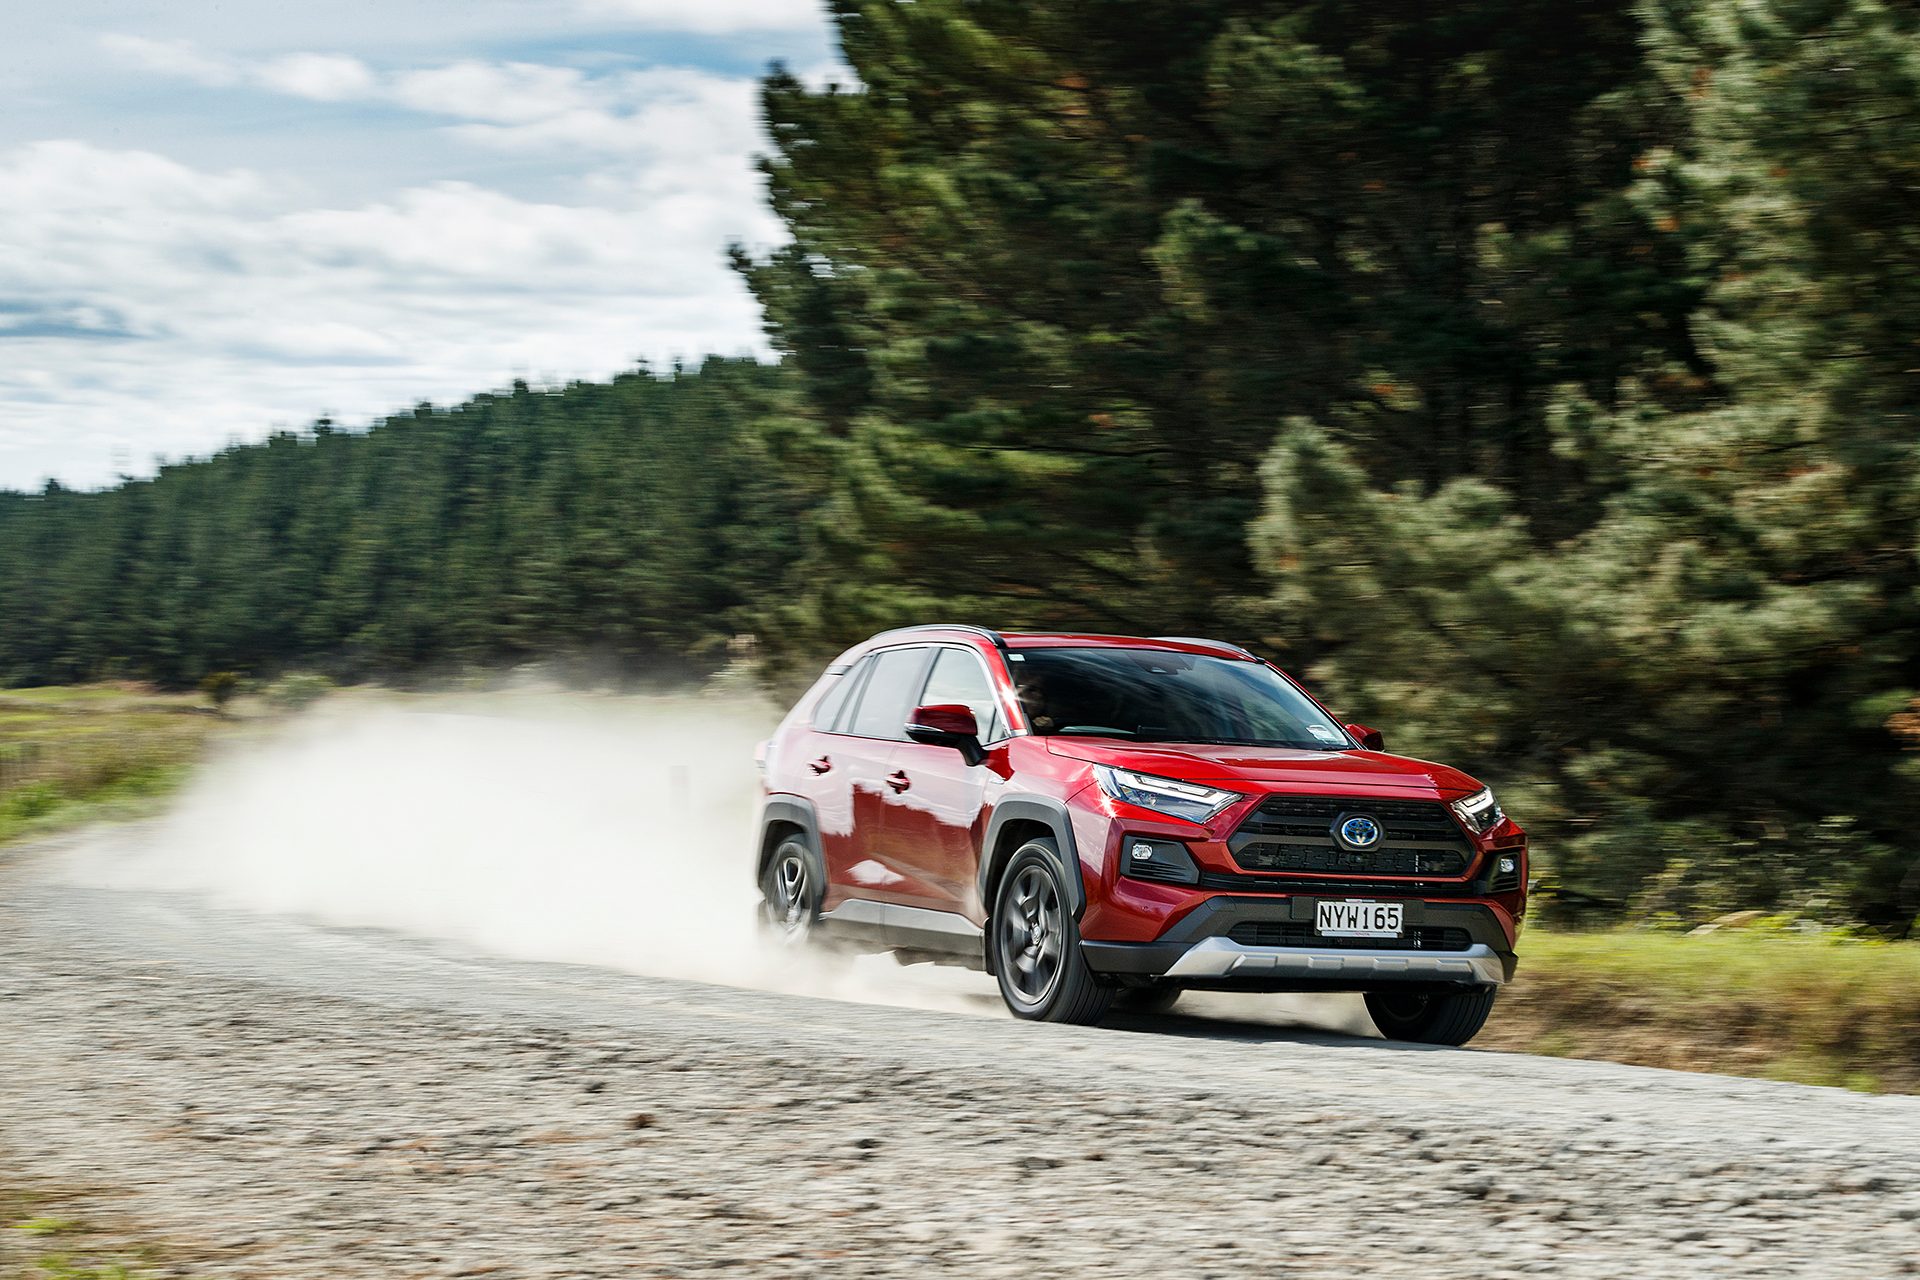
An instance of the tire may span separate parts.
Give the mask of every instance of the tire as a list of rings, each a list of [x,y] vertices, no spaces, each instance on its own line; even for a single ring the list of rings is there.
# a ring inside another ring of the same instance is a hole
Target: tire
[[[1454,990],[1430,990],[1410,989],[1366,992],[1364,999],[1370,1016],[1383,1036],[1391,1040],[1437,1045],[1460,1046],[1471,1040],[1489,1019],[1498,988],[1490,985]]]
[[[761,878],[762,901],[758,914],[761,934],[779,945],[802,946],[812,943],[824,896],[825,880],[818,860],[808,845],[797,836],[788,836],[775,850]]]
[[[1005,1003],[1016,1018],[1085,1025],[1099,1022],[1114,1000],[1115,989],[1100,983],[1080,952],[1080,936],[1068,902],[1057,845],[1051,838],[1035,838],[1017,850],[1000,880],[988,926],[989,956]]]
[[[1116,994],[1114,1005],[1115,1010],[1131,1014],[1155,1016],[1169,1014],[1183,992],[1183,988],[1174,984],[1162,982],[1143,987],[1121,988]]]

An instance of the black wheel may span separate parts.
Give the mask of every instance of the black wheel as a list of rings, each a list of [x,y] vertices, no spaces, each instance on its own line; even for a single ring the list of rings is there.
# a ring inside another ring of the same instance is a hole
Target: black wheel
[[[1117,1010],[1132,1014],[1149,1015],[1160,1015],[1171,1012],[1184,989],[1172,983],[1159,982],[1145,987],[1122,988],[1117,991],[1114,1006]]]
[[[1018,1018],[1089,1025],[1102,1019],[1114,997],[1114,989],[1100,984],[1080,953],[1079,936],[1059,870],[1060,856],[1052,839],[1035,839],[1019,848],[1001,879],[988,925],[992,964],[1006,1005]]]
[[[762,877],[763,899],[760,918],[764,932],[776,940],[791,945],[803,945],[810,940],[817,922],[824,893],[824,878],[810,848],[799,837],[789,837],[777,847]]]
[[[1388,1039],[1428,1044],[1460,1046],[1471,1040],[1487,1021],[1495,1001],[1497,987],[1482,986],[1452,990],[1397,990],[1368,992],[1365,996],[1366,1007],[1378,1030]]]

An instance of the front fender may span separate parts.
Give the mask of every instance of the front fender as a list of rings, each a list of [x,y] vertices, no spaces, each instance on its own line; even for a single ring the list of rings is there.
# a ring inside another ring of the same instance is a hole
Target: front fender
[[[1004,796],[994,806],[984,835],[978,875],[978,887],[983,904],[990,913],[993,893],[1001,873],[1015,851],[1004,838],[1007,827],[1018,822],[1034,822],[1046,827],[1055,841],[1064,865],[1058,867],[1074,918],[1078,920],[1085,910],[1087,899],[1083,873],[1069,811],[1063,802],[1049,797],[1027,794]]]

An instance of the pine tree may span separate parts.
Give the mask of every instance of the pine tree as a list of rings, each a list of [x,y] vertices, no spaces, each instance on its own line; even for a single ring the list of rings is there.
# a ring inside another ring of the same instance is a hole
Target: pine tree
[[[1338,424],[1378,481],[1492,472],[1540,494],[1574,492],[1579,476],[1545,445],[1549,389],[1572,378],[1603,388],[1650,349],[1684,362],[1689,291],[1625,208],[1593,208],[1625,185],[1638,142],[1665,127],[1658,100],[1646,94],[1630,4],[1216,3],[1161,5],[1105,0],[1038,6],[983,0],[843,0],[833,11],[857,87],[814,90],[781,73],[766,83],[771,201],[795,237],[787,251],[744,267],[801,388],[804,412],[779,427],[785,458],[823,493],[804,599],[783,611],[774,638],[810,653],[892,622],[942,617],[1115,629],[1212,627],[1253,582],[1243,532],[1259,501],[1256,462],[1291,413]],[[1529,515],[1551,524],[1565,503],[1554,499]]]
[[[1653,15],[1648,60],[1688,125],[1674,147],[1648,149],[1628,197],[1681,249],[1706,293],[1692,329],[1711,384],[1704,407],[1675,409],[1700,379],[1689,367],[1647,363],[1602,406],[1569,388],[1551,420],[1554,446],[1604,497],[1590,526],[1545,542],[1525,517],[1525,495],[1470,478],[1439,489],[1381,489],[1322,424],[1299,424],[1269,459],[1270,508],[1257,533],[1284,614],[1314,624],[1329,654],[1318,670],[1354,714],[1387,719],[1410,750],[1488,759],[1515,784],[1511,806],[1539,827],[1547,862],[1567,884],[1684,917],[1772,903],[1903,927],[1916,905],[1900,898],[1920,796],[1916,756],[1916,504],[1915,341],[1920,338],[1920,242],[1911,215],[1920,180],[1920,64],[1911,12],[1853,0],[1829,4],[1669,4]]]

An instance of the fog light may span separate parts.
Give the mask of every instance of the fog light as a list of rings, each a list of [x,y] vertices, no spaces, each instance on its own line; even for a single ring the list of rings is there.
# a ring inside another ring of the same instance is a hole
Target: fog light
[[[1126,853],[1122,869],[1123,874],[1132,878],[1172,883],[1197,884],[1199,877],[1198,869],[1186,847],[1178,841],[1128,838],[1123,843]]]
[[[1510,856],[1504,856],[1499,859],[1498,870],[1502,875],[1513,874],[1517,869],[1517,860]]]

